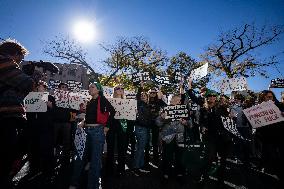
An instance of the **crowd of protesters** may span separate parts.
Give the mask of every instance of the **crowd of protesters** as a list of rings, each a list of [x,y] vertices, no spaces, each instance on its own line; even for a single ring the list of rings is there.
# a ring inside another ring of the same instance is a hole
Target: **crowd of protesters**
[[[173,166],[175,177],[183,177],[187,173],[181,159],[185,150],[185,138],[189,138],[191,144],[204,144],[204,151],[203,166],[200,170],[200,184],[205,183],[209,178],[209,172],[213,162],[219,162],[217,173],[218,184],[221,188],[224,183],[224,178],[227,159],[233,157],[242,162],[244,172],[258,162],[258,166],[276,175],[282,184],[283,180],[283,144],[281,140],[284,129],[284,122],[280,122],[254,130],[245,116],[243,110],[266,101],[272,100],[284,117],[284,102],[279,102],[272,91],[264,90],[258,95],[250,93],[246,96],[236,93],[232,99],[227,96],[202,87],[198,96],[192,86],[192,80],[188,80],[188,90],[184,90],[181,85],[179,93],[171,95],[168,105],[177,105],[183,104],[188,105],[189,116],[180,120],[172,121],[167,120],[163,107],[168,106],[163,100],[163,95],[160,90],[156,89],[145,91],[143,81],[137,89],[137,117],[135,121],[114,118],[115,109],[103,94],[103,87],[97,82],[89,84],[89,93],[93,99],[81,105],[79,111],[57,107],[53,95],[48,95],[47,112],[26,113],[23,104],[23,99],[30,91],[44,92],[48,90],[46,82],[34,78],[20,69],[19,64],[28,52],[22,45],[14,41],[5,41],[0,44],[0,120],[1,126],[0,143],[2,147],[2,152],[0,158],[0,186],[7,189],[12,188],[12,178],[19,169],[19,162],[26,153],[30,164],[30,174],[34,175],[38,173],[44,174],[47,178],[52,177],[57,156],[61,158],[63,166],[72,166],[72,171],[69,188],[80,188],[80,179],[87,164],[89,164],[88,177],[88,188],[99,188],[102,168],[107,176],[125,176],[125,167],[127,156],[131,157],[130,169],[134,175],[138,176],[149,172],[146,166],[150,163],[154,166],[161,168],[163,179],[168,180]],[[85,129],[86,135],[86,145],[83,157],[79,158],[73,143],[76,127]],[[235,121],[238,131],[246,140],[233,136],[223,125],[221,116],[231,118]],[[113,98],[125,99],[124,86],[118,85],[113,88]],[[104,147],[105,142],[107,143],[105,167],[102,167]],[[61,90],[68,90],[68,84],[62,83],[57,87]],[[130,155],[126,153],[129,145],[131,146]],[[195,103],[197,107],[193,110],[190,106]],[[171,136],[167,135],[171,129]],[[118,165],[114,164],[117,158]],[[69,163],[72,158],[73,164]],[[116,159],[116,150],[118,155]]]

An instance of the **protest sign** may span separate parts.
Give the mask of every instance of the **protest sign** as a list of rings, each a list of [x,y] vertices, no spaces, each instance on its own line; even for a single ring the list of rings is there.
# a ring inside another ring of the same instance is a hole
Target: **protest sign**
[[[135,91],[131,91],[125,90],[125,95],[126,99],[136,99],[136,97],[137,93]]]
[[[194,80],[198,80],[206,76],[208,71],[208,63],[207,63],[203,65],[202,66],[191,71],[191,73],[190,77]]]
[[[233,91],[242,91],[247,90],[247,83],[246,78],[242,77],[238,78],[224,79],[223,79],[220,84],[219,87],[222,93],[224,94],[231,93]]]
[[[135,120],[137,120],[136,119],[137,101],[132,99],[128,99],[112,98],[108,98],[109,101],[115,109],[116,111],[115,117],[113,118],[118,119]]]
[[[68,100],[69,106],[71,109],[78,110],[80,109],[80,104],[83,103],[84,103],[84,99],[82,95],[78,93],[70,92],[69,94],[69,98]]]
[[[284,117],[282,116],[280,111],[278,107],[271,101],[267,101],[269,102],[264,102],[256,106],[251,107],[244,110],[243,111],[245,115],[251,124],[253,128],[257,128],[273,124],[279,122],[284,121]]]
[[[270,88],[284,88],[284,79],[276,78],[278,79],[272,79],[271,81]]]
[[[154,80],[157,84],[165,86],[171,85],[170,80],[168,76],[162,76],[156,75],[154,78]]]
[[[58,107],[64,108],[68,108],[70,107],[69,104],[69,93],[71,92],[67,91],[59,90],[55,90],[54,93],[55,100],[57,108]]]
[[[149,72],[142,72],[140,73],[136,73],[132,74],[132,80],[134,84],[139,85],[142,80],[144,82],[151,81],[151,78]]]
[[[72,80],[68,80],[67,82],[68,88],[68,90],[76,92],[81,90],[83,85],[82,86],[82,82]]]
[[[50,79],[48,83],[48,89],[57,89],[59,84],[63,82],[60,80],[56,80]]]
[[[92,99],[92,97],[89,93],[89,90],[81,90],[78,92],[85,102],[86,101]]]
[[[103,86],[103,93],[105,97],[110,98],[112,97],[113,93],[113,87]]]
[[[24,105],[27,113],[28,112],[46,112],[47,110],[47,106],[46,102],[48,101],[48,97],[49,93],[47,92],[31,92],[25,97],[24,101]]]
[[[169,105],[165,107],[164,106],[164,110],[166,114],[166,115],[165,119],[173,121],[178,120],[180,120],[182,118],[188,118],[188,110],[186,105]]]

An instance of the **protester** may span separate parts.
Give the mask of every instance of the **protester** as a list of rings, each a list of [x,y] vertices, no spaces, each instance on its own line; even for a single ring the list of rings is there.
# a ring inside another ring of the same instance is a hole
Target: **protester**
[[[102,160],[103,148],[105,141],[105,136],[109,129],[106,125],[109,125],[115,114],[115,110],[108,100],[103,96],[103,87],[98,83],[96,82],[89,85],[89,92],[92,98],[88,103],[86,109],[86,116],[84,121],[80,122],[79,127],[83,127],[87,135],[86,136],[85,148],[82,160],[77,153],[77,157],[75,160],[71,180],[71,184],[69,189],[74,189],[80,187],[79,184],[80,178],[82,175],[84,168],[88,162],[89,159],[90,163],[90,166],[88,174],[88,180],[87,189],[99,189],[100,187],[99,179],[101,175]]]
[[[4,40],[0,45],[0,118],[1,126],[3,122],[6,124],[1,127],[0,138],[1,147],[0,166],[0,178],[1,188],[5,188],[7,189],[12,188],[11,183],[11,178],[9,178],[9,173],[11,169],[13,163],[16,159],[20,159],[24,149],[24,145],[27,140],[20,140],[26,137],[22,135],[26,127],[26,123],[25,110],[23,106],[23,100],[26,95],[34,89],[34,83],[31,77],[30,77],[25,74],[20,70],[19,65],[22,60],[28,53],[27,49],[19,43],[13,40]]]
[[[106,171],[107,175],[112,175],[114,172],[114,166],[115,160],[114,156],[115,152],[115,147],[117,143],[118,163],[116,174],[118,176],[120,176],[124,174],[125,170],[126,154],[127,148],[126,143],[127,145],[127,132],[126,134],[127,126],[127,120],[123,119],[116,119],[112,118],[110,121],[109,131],[108,131],[106,140],[107,144],[107,154],[106,163],[107,161],[106,167]],[[113,94],[113,98],[124,99],[124,87],[120,85],[117,85],[114,89]]]
[[[137,141],[136,144],[136,149],[134,157],[134,164],[133,166],[135,174],[145,173],[149,172],[149,171],[145,169],[144,158],[144,153],[146,145],[149,135],[148,135],[151,122],[151,112],[150,108],[148,104],[148,94],[144,92],[142,92],[142,90],[144,86],[143,82],[141,82],[141,86],[138,90],[137,95],[137,110],[138,108],[137,117],[135,123],[135,133]]]

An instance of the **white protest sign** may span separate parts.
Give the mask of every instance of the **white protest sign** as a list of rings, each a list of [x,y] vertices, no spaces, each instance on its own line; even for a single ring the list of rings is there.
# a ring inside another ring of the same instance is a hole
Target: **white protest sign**
[[[81,90],[83,85],[82,86],[82,82],[72,80],[68,80],[67,82],[68,88],[68,90],[72,91],[76,91],[76,92]]]
[[[113,118],[118,119],[135,120],[136,120],[137,102],[136,100],[130,99],[126,99],[112,98],[108,98],[109,101],[115,109],[116,111],[115,117]]]
[[[83,96],[78,93],[70,92],[69,95],[69,102],[68,100],[69,106],[70,108],[75,110],[79,110],[80,108],[80,104],[83,103],[84,103],[84,99]]]
[[[47,110],[47,106],[46,102],[48,101],[48,97],[49,93],[47,92],[31,92],[25,97],[24,101],[24,105],[27,113],[28,112],[46,112]]]
[[[63,81],[59,80],[56,80],[50,79],[48,84],[48,88],[51,89],[57,89],[59,84]]]
[[[126,90],[124,91],[126,99],[136,99],[136,97],[137,93],[134,91],[130,91]]]
[[[112,87],[104,86],[103,87],[103,92],[105,97],[110,98],[112,97],[113,93],[113,88]]]
[[[69,108],[69,93],[71,92],[67,91],[59,90],[55,90],[54,93],[55,100],[57,108],[58,107],[65,108]]]
[[[205,64],[198,68],[193,70],[192,72],[191,70],[191,78],[194,80],[198,80],[206,76],[208,72],[208,63]]]
[[[247,82],[245,77],[241,77],[239,78],[223,79],[221,82],[219,87],[221,91],[223,94],[227,93],[231,93],[233,91],[242,91],[247,90]]]
[[[256,106],[251,107],[244,110],[243,111],[247,118],[251,124],[253,128],[257,128],[283,121],[284,121],[284,117],[282,116],[280,111],[278,107],[271,101],[267,101],[269,102],[264,102]]]
[[[86,136],[87,134],[85,132],[83,128],[78,127],[76,130],[75,134],[75,138],[74,141],[75,147],[80,158],[81,160],[82,158],[84,153],[86,140]]]
[[[92,99],[92,97],[89,93],[89,90],[81,90],[78,92],[85,102],[86,101]]]
[[[188,112],[187,105],[169,105],[165,107],[164,106],[164,110],[166,114],[166,115],[165,119],[168,120],[174,121],[176,120],[180,120],[182,118],[188,118]]]

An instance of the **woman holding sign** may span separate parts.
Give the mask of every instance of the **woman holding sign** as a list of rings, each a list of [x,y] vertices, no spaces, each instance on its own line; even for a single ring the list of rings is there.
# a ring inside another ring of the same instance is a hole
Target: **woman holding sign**
[[[84,153],[82,159],[78,156],[75,160],[73,174],[71,180],[71,186],[68,188],[73,189],[78,187],[80,177],[87,162],[88,158],[90,159],[90,166],[88,174],[88,182],[87,189],[99,189],[100,185],[99,181],[102,164],[103,146],[105,142],[105,136],[108,130],[107,125],[109,125],[109,121],[114,118],[115,112],[113,107],[107,99],[103,95],[103,89],[100,84],[95,82],[89,86],[89,92],[92,97],[92,99],[87,103],[85,120],[79,123],[78,127],[83,127],[86,133],[86,137],[85,148]]]
[[[117,176],[121,176],[124,173],[125,169],[126,154],[127,146],[126,147],[127,141],[127,132],[126,134],[127,126],[127,120],[123,119],[114,119],[114,118],[110,120],[111,122],[106,138],[107,146],[107,158],[106,171],[107,175],[109,175],[113,174],[114,170],[114,165],[115,159],[114,161],[115,144],[117,144],[118,159]],[[113,98],[117,98],[124,99],[124,87],[120,85],[117,85],[113,90]]]

